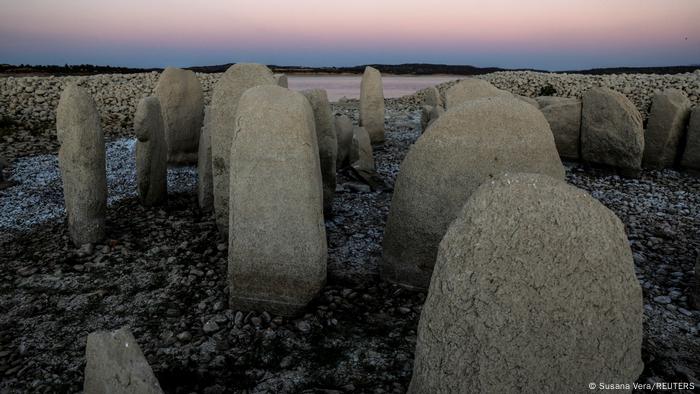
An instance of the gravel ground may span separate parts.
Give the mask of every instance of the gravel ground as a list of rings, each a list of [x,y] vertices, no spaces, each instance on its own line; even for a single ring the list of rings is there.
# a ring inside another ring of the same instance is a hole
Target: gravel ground
[[[38,155],[21,158],[14,162],[8,177],[17,185],[0,191],[0,231],[4,233],[11,231],[26,230],[36,225],[65,215],[62,186],[57,155]],[[109,159],[106,164],[108,188],[108,204],[111,205],[126,198],[137,196],[136,187],[135,154],[136,140],[121,138],[106,144],[106,155]],[[196,167],[178,167],[168,169],[168,191],[175,193],[196,191]]]
[[[0,244],[0,392],[73,392],[81,390],[86,335],[93,330],[130,326],[166,392],[178,393],[269,392],[337,393],[342,392],[405,392],[410,381],[417,324],[425,294],[408,292],[378,280],[378,268],[383,230],[399,165],[410,145],[418,136],[419,113],[395,100],[387,100],[388,142],[374,150],[379,173],[389,187],[383,191],[367,191],[348,174],[340,172],[333,217],[326,221],[329,243],[329,281],[317,299],[298,318],[286,319],[263,312],[233,311],[227,306],[226,271],[226,244],[219,239],[213,218],[197,209],[192,170],[184,168],[179,190],[171,192],[167,207],[141,208],[134,195],[133,174],[122,182],[111,182],[110,194],[117,196],[108,211],[108,241],[91,249],[75,249],[70,243],[60,206],[60,188],[55,185],[55,159],[45,157],[32,164],[54,174],[38,177],[27,170],[20,171],[24,184],[39,179],[33,187],[20,185],[25,191],[24,199],[53,205],[34,212],[52,212],[53,216],[27,229],[8,228]],[[567,181],[588,191],[619,215],[627,227],[638,274],[643,287],[645,308],[643,356],[646,366],[639,382],[697,382],[700,377],[700,313],[689,304],[694,261],[700,250],[700,180],[676,171],[644,171],[638,180],[623,179],[601,170],[567,162]],[[334,110],[357,119],[356,101],[334,105]],[[122,139],[110,145],[131,158],[131,142]],[[131,159],[124,159],[125,174],[132,174]],[[47,188],[50,184],[50,199],[40,198]]]

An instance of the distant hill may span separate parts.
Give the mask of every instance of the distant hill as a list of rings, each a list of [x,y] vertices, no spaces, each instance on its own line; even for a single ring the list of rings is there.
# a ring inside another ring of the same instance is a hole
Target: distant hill
[[[18,65],[0,64],[0,74],[23,75],[83,75],[106,74],[124,74],[150,72],[154,71],[160,72],[163,68],[135,68],[89,65]],[[402,75],[426,75],[437,74],[460,75],[478,75],[501,71],[528,71],[549,72],[544,70],[528,69],[508,69],[493,67],[476,67],[468,65],[449,65],[414,63],[391,65],[373,64],[369,65],[384,73]],[[558,73],[590,74],[595,75],[630,73],[653,74],[676,74],[692,72],[700,68],[700,64],[687,66],[596,68],[598,69],[563,71]],[[270,65],[271,70],[276,73],[299,74],[361,74],[367,65],[344,67],[321,67],[287,66]],[[223,72],[234,63],[219,65],[186,67],[196,72],[211,73]]]

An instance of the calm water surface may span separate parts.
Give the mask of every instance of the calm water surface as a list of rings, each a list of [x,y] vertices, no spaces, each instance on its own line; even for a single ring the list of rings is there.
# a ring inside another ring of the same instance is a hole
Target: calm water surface
[[[341,97],[352,98],[359,98],[360,92],[361,75],[341,76],[300,76],[288,75],[289,88],[295,90],[302,90],[318,88],[327,90],[329,101],[338,101]],[[448,81],[464,78],[463,76],[451,75],[447,76],[382,76],[385,98],[394,98],[412,94],[421,89]]]

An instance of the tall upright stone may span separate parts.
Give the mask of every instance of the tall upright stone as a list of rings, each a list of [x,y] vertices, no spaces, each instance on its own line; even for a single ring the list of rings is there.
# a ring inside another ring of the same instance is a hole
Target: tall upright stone
[[[559,155],[563,158],[575,160],[579,160],[581,119],[582,105],[581,101],[575,98],[570,98],[547,96],[543,96],[536,99],[536,106],[541,110],[548,122],[552,130]]]
[[[129,328],[124,328],[111,332],[93,332],[87,336],[85,378],[83,390],[85,394],[159,394],[163,393],[158,381]]]
[[[675,165],[680,154],[679,150],[681,143],[685,137],[685,131],[690,114],[691,103],[687,97],[682,91],[675,89],[669,89],[654,96],[648,120],[645,136],[645,144],[643,160],[643,166],[659,169]]]
[[[311,105],[315,119],[315,127],[320,160],[323,185],[323,205],[324,213],[328,216],[332,211],[332,204],[336,186],[336,164],[338,149],[338,143],[335,129],[334,128],[334,119],[328,99],[326,91],[321,89],[305,90],[302,93],[307,99]]]
[[[365,128],[370,136],[372,143],[384,142],[384,135],[385,125],[384,123],[385,109],[382,78],[380,72],[373,67],[367,66],[364,71],[361,83],[359,125]]]
[[[512,174],[487,181],[473,193],[441,241],[434,273],[419,322],[414,371],[408,393],[524,392],[575,393],[587,391],[591,382],[633,383],[644,369],[641,357],[643,307],[641,289],[635,275],[632,255],[622,222],[610,211],[584,191],[544,175]]]
[[[261,85],[277,85],[272,73],[265,65],[240,63],[232,66],[223,74],[214,89],[210,106],[210,117],[212,157],[212,168],[215,220],[218,228],[223,236],[227,238],[229,212],[228,208],[229,196],[229,181],[230,175],[229,166],[231,143],[237,128],[235,121],[239,99],[244,92],[250,88]]]
[[[203,211],[208,212],[212,210],[214,202],[213,189],[212,162],[211,133],[211,117],[209,113],[209,107],[206,107],[202,131],[200,137],[198,156],[198,205]]]
[[[168,148],[168,162],[174,164],[191,164],[197,161],[199,136],[203,120],[204,98],[201,85],[194,72],[168,66],[162,73],[155,89],[155,94],[160,101],[165,129],[165,136]]]
[[[144,98],[139,103],[134,118],[134,130],[137,137],[136,152],[136,170],[139,200],[143,206],[153,206],[163,204],[167,199],[167,147],[161,107],[158,98],[153,96]]]
[[[288,79],[287,75],[283,74],[274,74],[274,77],[277,85],[281,87],[288,88]]]
[[[445,107],[447,110],[456,107],[465,102],[484,98],[497,97],[514,97],[511,93],[497,88],[487,81],[475,78],[465,78],[447,90],[446,93]]]
[[[338,169],[343,168],[349,165],[349,156],[352,145],[353,135],[353,125],[351,120],[345,115],[335,116],[334,122],[335,122],[334,126],[336,133],[337,142],[338,146],[337,151],[337,157],[336,168]]]
[[[64,200],[67,213],[70,238],[76,246],[102,241],[105,236],[105,221],[107,202],[107,194],[105,152],[105,145],[98,112],[94,100],[87,91],[75,84],[70,84],[62,92],[56,113],[57,138],[60,144],[58,158],[63,185]]]
[[[322,207],[322,183],[313,110],[303,94],[275,86],[259,86],[246,91],[241,97],[236,118],[236,131],[231,148],[229,248],[228,276],[231,307],[235,309],[268,311],[273,314],[290,315],[300,311],[319,292],[326,280],[327,249]]]
[[[685,147],[681,161],[682,166],[693,170],[700,171],[700,106],[696,106],[692,111],[687,130]]]
[[[645,142],[641,114],[631,101],[620,93],[607,88],[598,87],[584,92],[582,99],[581,139],[581,156],[584,161],[605,165],[620,169],[627,175],[634,175],[640,171]]]
[[[385,232],[381,273],[383,279],[414,289],[425,289],[429,284],[439,242],[467,199],[479,185],[504,172],[521,171],[541,173],[560,179],[564,179],[564,169],[559,158],[552,133],[542,113],[531,105],[512,97],[496,97],[465,102],[460,106],[450,108],[423,134],[411,148],[401,165],[396,182]]]

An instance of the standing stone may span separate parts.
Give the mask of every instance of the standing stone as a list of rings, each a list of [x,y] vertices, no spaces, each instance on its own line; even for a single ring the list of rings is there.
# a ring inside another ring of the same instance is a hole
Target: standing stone
[[[274,77],[277,85],[281,87],[288,88],[288,77],[284,74],[274,74]]]
[[[334,121],[326,91],[321,89],[305,90],[302,93],[307,99],[311,105],[315,119],[315,127],[320,160],[323,185],[323,205],[324,213],[328,215],[332,212],[332,204],[336,186],[336,164],[338,148],[336,133],[334,129]]]
[[[204,98],[201,85],[194,72],[171,67],[167,67],[162,73],[155,90],[155,95],[159,98],[165,127],[165,136],[168,148],[168,162],[174,164],[188,164],[195,163],[197,159],[199,136],[203,120]]]
[[[228,278],[230,293],[230,306],[234,309],[267,311],[273,314],[291,315],[302,309],[319,292],[326,280],[327,249],[322,207],[322,182],[313,111],[306,98],[300,93],[276,86],[259,86],[246,91],[240,99],[236,121],[236,131],[231,150],[229,248]]]
[[[561,158],[579,160],[582,102],[574,98],[569,98],[546,96],[536,98],[537,106],[541,110],[548,122],[553,133],[557,149]]]
[[[350,164],[349,161],[349,154],[352,146],[353,134],[353,125],[351,120],[345,115],[335,116],[335,121],[334,129],[335,127],[338,148],[337,149],[337,163],[336,168],[338,169],[343,168]]]
[[[680,153],[679,147],[684,135],[685,129],[690,115],[691,103],[682,91],[675,89],[670,89],[654,96],[645,135],[645,146],[643,160],[644,166],[659,169],[675,165]]]
[[[484,80],[473,78],[467,78],[460,81],[456,84],[446,91],[446,99],[445,106],[447,110],[458,106],[464,102],[479,99],[493,97],[514,97],[511,93],[497,88],[488,82]]]
[[[695,170],[700,171],[700,106],[696,106],[692,111],[687,131],[685,149],[682,157],[681,164],[683,167]]]
[[[385,232],[381,273],[383,279],[414,289],[426,289],[429,284],[439,242],[467,199],[480,184],[504,172],[521,171],[543,173],[559,179],[564,179],[564,169],[557,153],[552,133],[542,113],[530,105],[512,97],[498,97],[464,102],[461,106],[447,110],[413,145],[402,163],[396,182]]]
[[[435,107],[442,106],[442,100],[439,91],[435,86],[431,86],[422,90],[424,97],[423,104],[431,107]]]
[[[384,142],[384,133],[385,127],[384,123],[385,109],[382,80],[380,72],[373,67],[367,66],[364,72],[361,83],[359,125],[365,128],[370,136],[372,143]]]
[[[373,157],[373,151],[370,138],[368,133],[364,127],[353,127],[353,134],[351,154],[352,167],[357,170],[361,170],[367,172],[371,172],[375,170],[375,165]]]
[[[620,169],[628,175],[634,175],[640,171],[645,142],[641,114],[630,100],[620,93],[602,87],[588,90],[583,94],[582,103],[581,136],[581,151],[582,159],[588,162],[606,165]]]
[[[74,84],[67,86],[61,95],[56,116],[57,137],[60,144],[58,158],[63,184],[63,189],[70,236],[76,246],[98,242],[105,238],[105,220],[107,201],[105,150],[104,138],[100,123],[100,118],[94,101],[87,91]]]
[[[238,102],[242,94],[250,88],[261,85],[276,85],[272,72],[265,66],[257,64],[248,64],[240,63],[232,66],[223,74],[213,91],[210,109],[210,115],[213,187],[214,199],[214,210],[217,227],[223,236],[227,237],[229,214],[228,206],[229,198],[229,180],[230,176],[229,165],[231,144],[236,128],[235,117],[237,112]]]
[[[87,339],[84,390],[84,394],[154,394],[163,392],[156,377],[131,332],[127,327],[111,332],[94,332],[89,334]]]
[[[146,97],[139,102],[134,118],[134,128],[138,141],[136,145],[136,167],[139,198],[142,205],[147,206],[159,205],[165,202],[167,198],[167,147],[160,103],[157,97]]]
[[[544,175],[512,174],[485,182],[469,199],[441,242],[434,273],[419,322],[414,371],[408,393],[524,392],[563,393],[586,393],[590,382],[633,383],[644,369],[641,357],[643,307],[641,289],[635,275],[632,255],[622,222],[610,211],[586,192]]]
[[[212,165],[211,130],[210,123],[211,119],[209,107],[206,107],[202,131],[200,137],[198,156],[198,203],[200,208],[206,212],[210,212],[213,208],[214,201],[213,190]]]

